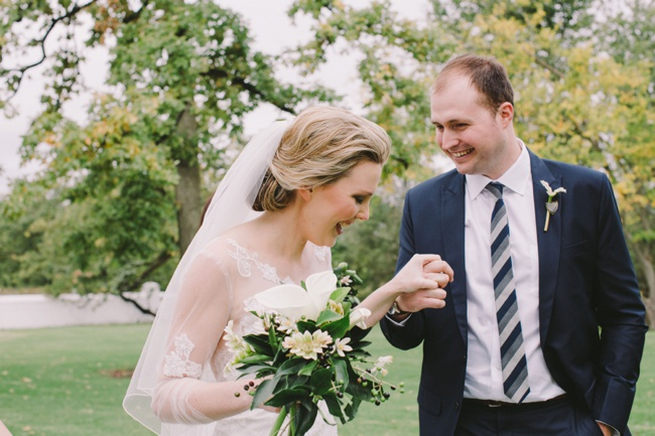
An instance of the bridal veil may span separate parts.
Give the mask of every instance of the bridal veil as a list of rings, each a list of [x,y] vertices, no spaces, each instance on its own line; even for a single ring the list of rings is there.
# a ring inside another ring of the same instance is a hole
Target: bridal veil
[[[230,168],[214,193],[202,224],[180,261],[169,283],[134,372],[122,405],[127,413],[143,425],[157,434],[161,433],[162,423],[151,409],[152,396],[157,382],[158,370],[164,356],[170,327],[186,268],[208,243],[232,227],[255,218],[261,213],[255,212],[251,207],[282,136],[290,122],[276,122],[253,137]],[[168,424],[176,427],[175,434],[192,436],[211,435],[212,424],[200,425]],[[201,379],[210,380],[212,376],[204,371]]]

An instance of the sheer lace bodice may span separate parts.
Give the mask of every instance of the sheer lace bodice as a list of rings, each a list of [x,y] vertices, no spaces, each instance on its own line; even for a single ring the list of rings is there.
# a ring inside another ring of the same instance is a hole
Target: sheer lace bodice
[[[206,409],[202,402],[207,396],[200,395],[209,383],[234,381],[239,374],[228,366],[233,356],[224,331],[227,325],[237,337],[262,330],[261,320],[244,309],[249,299],[257,293],[276,285],[293,281],[288,277],[281,279],[273,263],[231,238],[221,237],[211,242],[190,264],[184,276],[184,283],[169,335],[166,355],[160,369],[159,381],[153,399],[153,408],[163,421],[181,423],[205,423],[207,435],[232,435],[237,434],[268,435],[277,414],[261,409],[243,412],[214,421],[201,411]],[[312,267],[308,274],[330,268],[330,248],[316,246],[308,242],[304,254]],[[309,435],[336,435],[336,427],[327,425],[319,416]],[[180,434],[178,426],[164,423],[161,434]],[[206,401],[216,401],[215,397]],[[243,391],[238,394],[248,395]]]

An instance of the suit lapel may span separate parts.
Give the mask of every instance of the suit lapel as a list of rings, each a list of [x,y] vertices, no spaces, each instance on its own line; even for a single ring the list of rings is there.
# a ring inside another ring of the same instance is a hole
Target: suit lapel
[[[540,182],[542,180],[547,181],[553,190],[562,186],[561,176],[552,174],[543,161],[530,151],[530,157],[534,199],[539,262],[539,300],[540,334],[543,344],[547,336],[552,311],[554,294],[557,282],[562,226],[562,203],[560,199],[559,210],[550,219],[548,230],[544,231],[546,212],[545,205],[548,199],[545,188]]]
[[[464,234],[465,206],[464,183],[465,179],[463,175],[455,173],[450,183],[443,185],[441,195],[442,202],[441,206],[442,216],[441,228],[444,244],[444,258],[451,266],[456,273],[454,282],[450,284],[450,292],[458,326],[463,342],[467,344],[466,289],[466,280],[464,254],[465,256]]]

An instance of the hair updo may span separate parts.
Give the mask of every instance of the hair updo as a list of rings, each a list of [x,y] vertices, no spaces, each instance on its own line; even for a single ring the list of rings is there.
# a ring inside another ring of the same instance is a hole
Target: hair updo
[[[340,108],[322,106],[309,108],[300,113],[283,135],[252,206],[255,211],[273,211],[283,209],[293,200],[296,188],[313,188],[329,184],[343,177],[360,162],[364,160],[383,165],[390,153],[391,141],[386,132],[378,125],[362,117]]]

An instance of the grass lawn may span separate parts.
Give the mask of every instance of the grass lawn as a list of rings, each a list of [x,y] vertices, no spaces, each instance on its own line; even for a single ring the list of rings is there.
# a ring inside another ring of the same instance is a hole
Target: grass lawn
[[[15,435],[79,436],[100,435],[143,436],[151,434],[123,412],[121,402],[129,380],[125,375],[126,370],[134,366],[150,325],[113,325],[24,330],[0,330],[0,418]],[[388,402],[378,407],[371,404],[362,405],[357,420],[340,428],[339,436],[372,435],[418,435],[416,395],[421,354],[420,349],[405,352],[393,349],[376,328],[368,337],[373,340],[372,351],[374,355],[394,354],[394,362],[390,367],[389,382],[405,382],[405,394],[395,392]],[[655,334],[651,332],[648,336],[635,403],[630,420],[630,427],[636,436],[655,435],[655,338]]]

